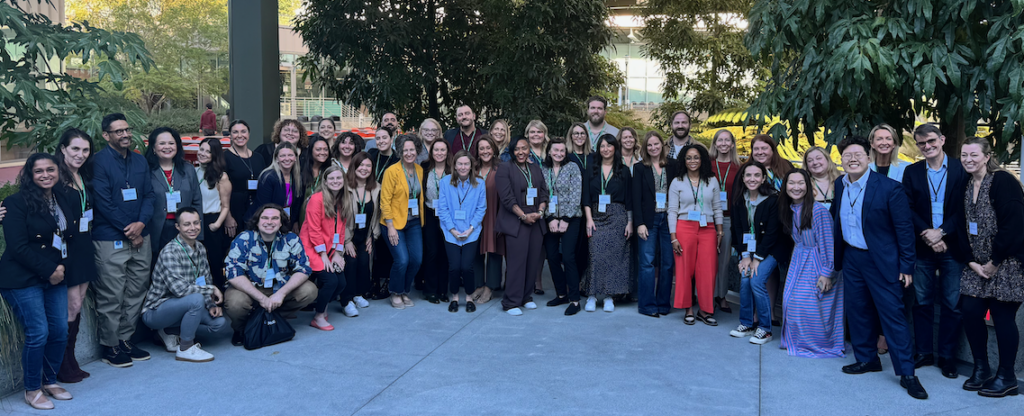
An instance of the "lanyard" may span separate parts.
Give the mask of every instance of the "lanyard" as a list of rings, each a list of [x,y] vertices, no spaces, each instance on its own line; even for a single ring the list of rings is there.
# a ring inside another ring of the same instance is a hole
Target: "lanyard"
[[[603,167],[600,171],[601,175],[601,194],[604,195],[606,194],[606,188],[607,184],[614,175],[611,168],[609,171],[609,174],[607,178],[606,178],[604,174]]]
[[[364,186],[361,193],[359,193],[358,197],[357,204],[359,211],[360,214],[363,214],[366,202],[365,199],[365,186]]]
[[[661,172],[655,175],[655,189],[656,193],[661,189],[664,184],[665,180],[665,172],[664,167],[661,167]],[[652,170],[656,169],[656,162],[652,166]]]
[[[933,202],[938,202],[939,193],[945,181],[948,172],[948,168],[942,175],[939,181],[938,186],[934,186],[929,173],[928,178],[929,185],[932,191]]]
[[[436,173],[436,169],[432,169],[431,171],[431,175],[433,178],[435,183],[435,189],[439,197],[440,193],[440,179],[437,175]]]
[[[849,204],[850,208],[852,209],[859,199],[860,197],[863,193],[863,189],[860,189],[860,190],[855,198],[853,198]],[[847,186],[845,190],[846,196],[844,197],[849,198],[850,194],[850,188],[853,186]]]
[[[554,172],[553,168],[548,168],[549,176],[548,184],[549,188],[549,196],[554,196],[555,192],[555,186],[557,182],[555,177],[556,173]],[[559,172],[561,172],[561,168]]]
[[[270,270],[272,266],[272,254],[274,247],[274,242],[276,242],[276,235],[274,241],[272,241],[268,244],[265,240],[264,242],[261,237],[257,231],[256,236],[263,245],[267,252],[267,264],[265,269]]]
[[[460,139],[463,149],[468,151],[471,147],[475,138],[476,134],[476,130],[474,130],[474,132],[470,137],[469,146],[467,146],[465,141],[465,137],[461,130],[459,130]]]
[[[693,196],[695,203],[700,206],[701,211],[703,212],[703,196],[700,192],[701,186],[701,181],[702,180],[698,179],[696,186],[694,186],[692,180],[690,181],[691,187],[693,190]]]
[[[131,151],[127,151],[126,155],[124,159],[125,163],[125,189],[131,189],[131,186],[129,182],[130,174],[130,164],[129,159],[132,153]]]
[[[748,221],[750,230],[750,234],[753,235],[754,233],[754,217],[755,207],[751,203],[749,199],[746,202]]]
[[[822,195],[824,201],[827,202],[831,200],[831,198],[829,198],[828,193],[819,186],[817,180],[813,180],[813,177],[812,179],[814,183],[814,184],[817,189]],[[828,188],[828,190],[832,190],[832,185],[830,184]]]
[[[587,167],[586,155],[584,155],[580,153],[575,153],[574,151],[574,153],[580,161],[585,171]]]
[[[728,163],[728,167],[725,176],[722,176],[720,169],[720,165],[716,162],[715,164],[718,175],[719,181],[720,181],[721,191],[726,191],[726,184],[727,178],[731,170],[732,163]]]
[[[168,193],[172,193],[174,192],[173,183],[173,179],[174,167],[172,164],[171,172],[171,176],[170,174],[171,179],[169,181],[166,174],[163,175],[163,178],[168,187]]]
[[[532,147],[530,150],[530,154],[534,157],[538,164],[542,163],[543,161],[543,159],[533,151]]]
[[[379,183],[382,175],[386,167],[382,168],[380,161],[381,152],[379,152],[376,158],[375,171],[375,176],[378,183]],[[391,158],[389,155],[385,162],[387,162]]]
[[[87,201],[87,193],[85,183],[83,178],[80,184],[78,184],[80,187],[79,193],[81,197],[81,201],[82,213],[85,213],[87,206],[88,206]]]
[[[174,241],[180,246],[188,259],[192,267],[194,273],[194,277],[197,278],[201,275],[200,274],[198,266],[189,253],[185,246],[176,238]]]
[[[250,154],[250,158],[246,158],[241,156],[232,146],[232,147],[231,151],[242,161],[243,165],[247,167],[247,169],[250,173],[250,179],[255,179],[251,164],[249,161],[251,157],[251,152]]]
[[[409,182],[409,176],[403,163],[399,162],[401,166],[407,182],[409,189],[410,199],[416,199],[419,193],[414,187],[412,183]],[[413,174],[413,178],[417,183],[419,180],[414,169]]]
[[[533,182],[532,181],[532,173],[529,168],[529,165],[527,165],[525,170],[521,167],[517,165],[517,167],[527,180],[528,182],[527,186],[528,188],[532,187]]]
[[[486,172],[481,170],[481,171],[478,172],[478,176],[486,180],[486,179],[489,174],[491,170],[491,168],[492,167],[488,166]]]
[[[469,179],[464,180],[460,180],[457,188],[457,192],[459,203],[460,211],[462,208],[463,204],[465,200],[468,196],[470,189]],[[461,195],[461,190],[465,184],[465,193]]]
[[[607,126],[607,123],[604,124],[599,132],[597,136],[595,136],[593,132],[589,123],[587,123],[587,128],[589,136],[590,134],[592,145],[593,145],[596,140],[600,138],[603,134]]]

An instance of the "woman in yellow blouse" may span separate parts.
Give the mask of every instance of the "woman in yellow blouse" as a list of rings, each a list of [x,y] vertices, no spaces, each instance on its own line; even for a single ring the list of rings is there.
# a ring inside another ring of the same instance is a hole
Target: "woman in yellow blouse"
[[[422,148],[422,143],[415,135],[400,135],[396,140],[396,147],[402,161],[386,169],[381,184],[380,200],[381,210],[381,225],[386,229],[387,243],[394,260],[390,274],[389,290],[391,294],[391,305],[396,309],[415,306],[409,295],[423,258],[422,235],[423,219],[421,215],[423,204],[421,181],[423,170],[415,161]]]

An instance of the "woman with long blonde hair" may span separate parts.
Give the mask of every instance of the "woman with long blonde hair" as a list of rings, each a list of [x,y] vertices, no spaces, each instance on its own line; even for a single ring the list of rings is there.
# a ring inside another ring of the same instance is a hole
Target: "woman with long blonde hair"
[[[299,235],[313,272],[311,277],[316,283],[319,289],[315,305],[315,316],[309,325],[320,330],[329,331],[335,329],[327,320],[327,305],[346,288],[344,249],[346,240],[350,238],[346,232],[347,223],[352,219],[353,211],[349,196],[345,189],[345,175],[341,166],[331,165],[324,171],[324,180],[318,185],[306,206],[306,222]]]

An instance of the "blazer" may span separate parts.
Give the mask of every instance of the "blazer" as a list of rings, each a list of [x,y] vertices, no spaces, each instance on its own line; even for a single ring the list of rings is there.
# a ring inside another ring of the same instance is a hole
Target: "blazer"
[[[387,225],[386,221],[390,219],[397,230],[403,230],[406,226],[408,216],[409,188],[401,161],[387,168],[382,177],[380,196],[381,225]],[[424,208],[423,188],[422,185],[417,199],[420,225],[423,226],[425,217]],[[414,164],[417,177],[422,178],[424,174],[422,167]]]
[[[632,181],[633,205],[633,220],[636,227],[652,224],[655,213],[656,205],[656,186],[653,167],[647,166],[641,162],[634,167],[634,172]],[[666,195],[673,179],[677,174],[675,162],[669,161],[664,168],[666,176]],[[667,208],[667,194],[666,196],[666,210]]]
[[[68,264],[68,259],[61,259],[61,248],[53,245],[54,236],[58,231],[58,224],[50,213],[30,211],[26,203],[24,191],[19,191],[3,201],[8,210],[4,223],[3,231],[7,247],[0,260],[0,289],[22,289],[46,282],[60,264]],[[58,205],[64,213],[67,221],[66,229],[61,237],[69,239],[66,243],[70,248],[70,237],[79,229],[80,207],[75,207],[68,199],[66,194],[58,191],[54,195]]]
[[[69,207],[63,208],[66,216],[76,224],[73,229],[66,230],[64,235],[69,235],[68,250],[68,257],[66,261],[65,281],[70,285],[74,285],[94,281],[97,277],[95,253],[91,231],[79,232],[79,227],[83,213],[80,193],[72,187],[64,185],[53,188],[55,192],[61,193],[66,199]],[[92,199],[89,181],[86,184],[87,200],[90,204],[85,209],[92,208],[91,203]]]
[[[166,196],[169,190],[165,175],[160,167],[156,166],[150,172],[152,187],[156,196],[153,204],[154,210],[147,227],[150,232],[152,250],[155,258],[163,247],[159,247],[164,223],[168,214]],[[195,170],[191,165],[186,165],[181,168],[175,167],[172,174],[174,192],[181,192],[181,200],[177,205],[178,209],[187,206],[197,209],[199,213],[201,222],[204,216],[202,198],[197,175]],[[205,231],[202,226],[198,240],[203,240]]]
[[[770,255],[777,261],[783,264],[788,263],[792,255],[794,244],[793,240],[786,235],[782,227],[778,204],[778,194],[774,194],[767,197],[755,207],[753,228],[756,245],[755,257],[761,260]],[[742,238],[743,234],[748,233],[751,227],[748,214],[745,191],[743,195],[737,195],[731,210],[732,216],[732,223],[730,232],[732,236],[732,244],[738,253],[745,253],[747,247]]]
[[[381,210],[380,207],[380,186],[376,186],[370,193],[375,208],[371,218],[367,218],[366,225],[369,229],[368,236],[375,241],[380,235],[380,228],[374,225],[380,223]],[[358,199],[359,195],[355,189],[346,186],[346,192],[348,192],[353,206],[353,215],[359,214],[359,210]],[[347,226],[345,236],[346,244],[351,241],[357,229],[357,224],[354,218]]]
[[[437,215],[441,226],[440,228],[446,242],[458,246],[477,241],[482,229],[482,221],[487,209],[486,191],[485,180],[477,177],[477,186],[472,186],[467,183],[459,188],[451,184],[452,176],[446,175],[440,179],[440,187],[439,198],[434,202]],[[464,240],[458,240],[449,230],[454,229],[461,231],[468,230],[471,225],[474,231]],[[461,210],[465,212],[465,218],[457,219],[455,215],[455,210]]]
[[[305,197],[303,187],[292,187],[292,200],[290,206],[286,206],[287,196],[285,184],[274,170],[270,169],[261,173],[254,201],[245,216],[245,221],[249,220],[261,206],[268,203],[272,203],[289,208],[288,218],[290,218],[293,228],[298,222],[297,220],[302,212],[302,208]],[[300,176],[293,166],[292,175],[292,180]]]
[[[528,185],[526,176],[522,174],[514,161],[500,163],[497,169],[495,181],[501,207],[498,211],[495,225],[498,232],[513,237],[517,237],[522,223],[513,210],[514,206],[518,205],[525,214],[538,212],[539,205],[549,203],[549,192],[541,169],[538,165],[531,163],[526,164],[532,179],[532,186],[537,188],[537,195],[532,206],[525,205]],[[547,224],[541,219],[537,221],[540,225],[543,234],[547,232]]]
[[[890,164],[888,173],[886,176],[898,182],[903,182],[903,179],[906,168],[910,165],[908,162],[900,160],[899,164]],[[870,170],[873,172],[878,172],[878,167],[873,161],[869,165]]]
[[[1003,171],[995,171],[993,175],[989,196],[996,215],[996,222],[998,229],[992,244],[992,252],[990,259],[994,265],[999,266],[1004,260],[1015,257],[1024,262],[1024,214],[1024,192],[1019,181],[1010,173]],[[965,216],[960,223],[961,228],[958,232],[961,250],[950,252],[958,261],[965,263],[976,261],[972,246],[969,241],[969,223]],[[973,189],[966,188],[964,198],[973,198]]]
[[[933,258],[937,254],[926,244],[920,235],[924,230],[932,229],[931,186],[927,177],[928,161],[922,160],[906,168],[903,179],[903,186],[907,196],[911,211],[916,241],[916,252],[919,257],[928,258]],[[960,251],[959,244],[960,240],[957,234],[962,227],[959,223],[963,219],[964,201],[963,195],[969,178],[960,161],[947,155],[947,171],[943,207],[943,223],[940,228],[947,234],[941,239],[947,244],[947,253],[952,253]]]
[[[346,232],[347,222],[338,212],[334,218],[327,217],[324,209],[322,192],[317,192],[311,196],[306,206],[306,223],[301,227],[299,236],[306,254],[309,260],[310,266],[313,271],[323,271],[325,266],[319,254],[326,252],[329,257],[339,250],[343,253],[346,240]],[[334,245],[333,238],[336,233],[339,237],[338,243]]]
[[[862,208],[862,227],[870,255],[877,269],[889,274],[882,276],[890,283],[898,282],[899,274],[914,274],[916,261],[914,229],[906,193],[900,183],[878,174],[864,173],[869,175]],[[831,211],[835,222],[835,272],[841,271],[843,265],[845,239],[842,232],[842,219],[839,211],[843,203],[844,184],[841,177],[834,182],[835,196]]]

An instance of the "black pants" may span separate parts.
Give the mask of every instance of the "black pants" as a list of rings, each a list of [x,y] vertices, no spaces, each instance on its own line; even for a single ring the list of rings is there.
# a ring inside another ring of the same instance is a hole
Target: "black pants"
[[[219,213],[205,213],[203,222],[204,238],[202,242],[207,251],[209,265],[212,282],[222,291],[226,289],[226,280],[224,274],[224,261],[230,241],[226,235],[223,226],[216,231],[210,231],[210,225],[217,221]]]
[[[312,277],[315,281],[319,290],[317,296],[315,303],[315,311],[318,313],[326,312],[329,302],[339,296],[346,286],[345,272],[339,273],[330,272],[326,271],[314,271]]]
[[[420,270],[424,280],[424,295],[442,296],[446,293],[449,276],[449,263],[445,248],[446,244],[439,220],[433,209],[425,208],[424,225],[422,229],[423,243],[423,260]]]
[[[502,267],[504,256],[495,253],[477,254],[474,264],[474,273],[477,287],[481,287],[486,286],[493,290],[497,290],[501,287],[502,281]]]
[[[970,345],[975,363],[988,363],[988,330],[985,320],[986,312],[990,312],[997,338],[999,361],[999,368],[1012,373],[1019,345],[1019,334],[1015,319],[1016,315],[1021,303],[1017,302],[1004,302],[988,298],[978,298],[961,294],[961,307],[963,327]]]
[[[549,231],[544,237],[544,242],[550,274],[558,297],[568,296],[570,301],[578,302],[580,298],[580,275],[576,260],[576,253],[577,241],[579,237],[581,218],[572,218],[567,221],[568,225],[566,233],[557,233]]]
[[[385,226],[375,225],[371,225],[380,227],[382,232],[380,237],[375,241],[375,245],[373,250],[372,275],[372,283],[371,296],[379,294],[384,295],[377,297],[382,299],[391,296],[388,289],[390,273],[394,260],[387,243],[388,239]]]
[[[353,243],[355,247],[356,257],[345,256],[346,265],[345,268],[346,286],[341,295],[341,300],[342,304],[346,305],[356,296],[364,296],[370,289],[370,253],[366,253],[366,242],[365,238],[354,238]]]
[[[450,293],[457,295],[461,286],[464,288],[467,295],[472,294],[476,289],[476,283],[474,275],[474,262],[479,252],[479,241],[474,241],[460,246],[450,243],[445,242],[444,245],[448,260],[448,289]]]

